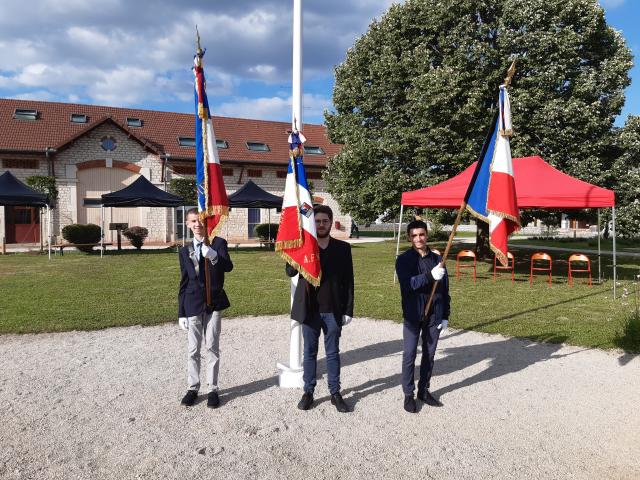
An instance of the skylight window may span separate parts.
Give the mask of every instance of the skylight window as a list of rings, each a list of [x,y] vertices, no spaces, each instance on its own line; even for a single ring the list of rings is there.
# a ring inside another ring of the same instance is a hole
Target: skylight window
[[[325,153],[323,149],[321,147],[317,146],[304,146],[304,152],[305,154],[318,155],[324,155]]]
[[[71,123],[75,123],[80,124],[87,123],[87,115],[83,114],[72,113],[70,119]]]
[[[127,117],[127,125],[131,127],[142,127],[142,120],[138,118],[131,117]]]
[[[37,110],[27,109],[15,109],[14,113],[13,118],[17,119],[26,120],[36,120],[38,117],[38,112]]]
[[[247,149],[251,151],[262,152],[266,152],[270,151],[269,147],[266,143],[256,142],[246,142],[247,148]]]
[[[178,137],[178,144],[182,147],[195,147],[196,143],[195,138],[191,137]]]
[[[224,140],[216,140],[216,145],[218,149],[227,149],[229,148],[228,143]]]

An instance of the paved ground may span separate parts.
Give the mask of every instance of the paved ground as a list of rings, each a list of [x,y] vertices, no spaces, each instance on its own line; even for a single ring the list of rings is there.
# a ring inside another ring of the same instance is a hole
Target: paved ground
[[[175,325],[121,328],[100,331],[0,337],[0,419],[0,479],[256,478],[281,478],[560,479],[575,478],[640,479],[640,356],[547,344],[454,330],[441,339],[433,384],[435,393],[445,405],[441,408],[422,407],[417,415],[403,412],[399,376],[401,349],[401,327],[391,322],[357,319],[343,331],[342,343],[342,382],[345,399],[355,407],[351,414],[338,414],[328,400],[324,361],[321,365],[316,407],[307,413],[295,409],[301,391],[277,388],[275,363],[288,355],[288,320],[282,316],[223,320],[221,383],[223,404],[219,410],[209,410],[202,401],[190,410],[178,405],[185,388],[185,334]]]

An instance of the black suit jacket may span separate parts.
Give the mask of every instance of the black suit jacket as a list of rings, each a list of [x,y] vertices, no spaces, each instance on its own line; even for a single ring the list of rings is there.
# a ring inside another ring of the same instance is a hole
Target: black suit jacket
[[[196,271],[193,261],[190,257],[189,245],[181,248],[179,252],[179,257],[181,276],[178,297],[178,317],[188,317],[202,314],[205,310],[212,311],[224,310],[230,306],[228,298],[224,290],[224,273],[229,272],[234,268],[228,252],[227,243],[223,238],[215,237],[210,246],[217,252],[218,257],[215,265],[209,264],[210,286],[212,305],[207,308],[206,302],[204,258],[199,260],[199,275]]]
[[[330,237],[330,244],[332,248],[332,256],[329,260],[334,268],[335,274],[329,279],[321,277],[321,283],[330,282],[330,288],[334,310],[333,313],[339,326],[341,327],[343,314],[353,317],[354,299],[354,284],[353,265],[350,244]],[[312,311],[310,296],[310,289],[315,288],[306,281],[305,277],[300,276],[294,295],[291,311],[291,318],[302,323],[311,323],[317,320],[319,311]],[[294,277],[298,272],[287,263],[286,268],[287,276]]]

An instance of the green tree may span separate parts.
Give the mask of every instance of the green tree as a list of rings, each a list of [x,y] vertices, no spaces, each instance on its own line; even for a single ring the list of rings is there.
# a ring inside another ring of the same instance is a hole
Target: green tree
[[[619,129],[617,137],[617,146],[621,154],[616,160],[611,171],[612,175],[611,183],[616,194],[617,211],[616,228],[619,234],[625,237],[640,237],[640,116],[630,116],[623,128]]]
[[[607,25],[602,8],[591,0],[407,0],[403,5],[395,5],[361,37],[347,53],[345,61],[336,68],[333,101],[336,110],[325,115],[331,141],[344,144],[343,150],[330,161],[325,175],[330,191],[346,211],[363,220],[371,220],[381,214],[396,215],[401,192],[434,184],[459,173],[477,158],[496,103],[498,88],[511,61],[515,59],[518,67],[511,90],[512,110],[515,135],[512,139],[513,156],[539,155],[564,172],[596,184],[604,182],[613,160],[610,154],[613,122],[621,109],[633,59],[621,35]]]
[[[197,204],[196,185],[195,179],[181,178],[175,178],[170,181],[169,188],[170,192],[183,198],[187,204],[191,204],[193,205]]]
[[[41,176],[37,175],[35,176],[30,176],[25,179],[27,184],[32,188],[40,192],[48,195],[50,203],[52,208],[56,204],[58,196],[58,192],[55,178],[51,176]]]

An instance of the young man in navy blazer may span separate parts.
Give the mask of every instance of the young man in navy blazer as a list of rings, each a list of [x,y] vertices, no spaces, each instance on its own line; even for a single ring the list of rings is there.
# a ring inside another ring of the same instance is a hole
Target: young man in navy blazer
[[[446,269],[439,265],[443,258],[431,251],[427,244],[427,224],[420,220],[414,220],[407,225],[407,236],[413,247],[399,255],[396,262],[396,271],[400,284],[403,314],[403,338],[402,385],[404,396],[404,408],[407,412],[415,413],[417,409],[414,394],[415,383],[414,378],[415,362],[419,337],[422,336],[422,355],[417,397],[430,406],[443,406],[429,391],[435,353],[440,333],[447,329],[450,310],[450,302],[448,278]],[[438,283],[429,312],[424,312],[435,281]]]
[[[188,389],[181,402],[185,407],[194,405],[200,386],[200,351],[203,338],[208,355],[205,369],[208,388],[207,407],[216,408],[220,405],[218,393],[219,347],[221,324],[221,311],[229,307],[230,303],[224,290],[224,273],[232,271],[233,265],[228,253],[226,240],[216,236],[208,247],[204,242],[205,226],[200,222],[198,210],[194,208],[187,211],[185,224],[193,232],[193,241],[179,250],[179,259],[181,275],[178,297],[178,322],[180,327],[187,331],[188,345],[187,375]],[[208,264],[211,304],[207,305],[205,283],[206,261]]]

